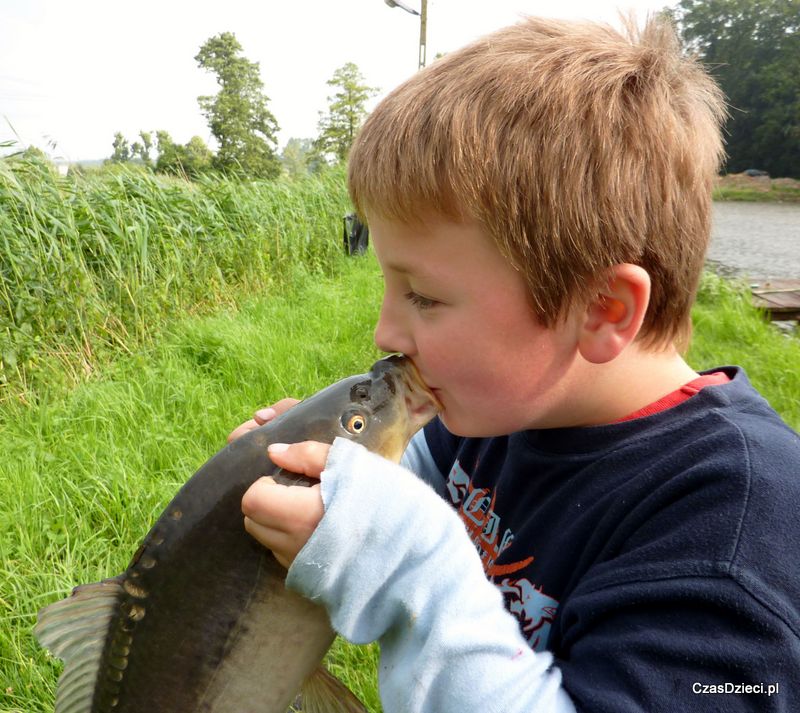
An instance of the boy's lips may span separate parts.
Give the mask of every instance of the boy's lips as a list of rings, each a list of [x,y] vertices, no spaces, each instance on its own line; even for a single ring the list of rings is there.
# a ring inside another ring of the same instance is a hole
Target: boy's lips
[[[416,366],[418,375],[420,379],[427,389],[430,392],[434,395],[439,402],[441,402],[441,398],[440,398],[442,390],[438,387],[432,386],[426,377],[419,370]]]
[[[428,386],[428,389],[435,399],[439,407],[440,412],[444,410],[444,405],[442,399],[442,390],[437,387],[432,387]]]
[[[420,419],[420,424],[423,425],[442,409],[442,405],[437,396],[429,387],[411,358],[401,355],[388,357],[385,361],[392,361],[397,364],[402,364],[402,378],[407,389],[405,397],[407,410],[414,418]]]

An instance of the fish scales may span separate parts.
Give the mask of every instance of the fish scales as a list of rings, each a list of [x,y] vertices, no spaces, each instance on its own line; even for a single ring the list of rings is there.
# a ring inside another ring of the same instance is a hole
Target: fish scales
[[[376,363],[369,374],[349,377],[325,389],[268,424],[246,434],[212,457],[176,494],[143,541],[125,572],[104,582],[77,587],[71,596],[42,610],[36,632],[41,643],[66,661],[56,697],[56,713],[115,713],[187,711],[202,713],[284,713],[306,681],[308,706],[323,705],[330,711],[363,710],[354,697],[328,674],[314,672],[335,637],[324,609],[284,587],[286,571],[271,554],[244,531],[241,510],[242,495],[257,478],[269,474],[285,484],[313,484],[308,478],[279,470],[267,457],[268,444],[312,439],[330,443],[336,436],[348,437],[397,461],[411,436],[434,415],[439,406],[407,358],[391,357]]]

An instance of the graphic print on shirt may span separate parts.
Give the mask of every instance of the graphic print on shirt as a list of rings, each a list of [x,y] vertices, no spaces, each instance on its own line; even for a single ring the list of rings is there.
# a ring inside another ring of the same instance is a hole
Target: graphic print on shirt
[[[525,578],[514,580],[506,578],[502,580],[498,586],[505,596],[509,610],[520,622],[521,631],[534,651],[545,651],[551,625],[555,618],[556,611],[559,602],[543,592],[541,587],[537,587]]]
[[[495,564],[500,554],[510,546],[514,539],[514,534],[510,528],[503,529],[500,516],[495,512],[495,493],[489,489],[474,487],[468,474],[457,460],[451,469],[447,479],[446,488],[449,498],[465,524],[469,534],[478,551],[487,576],[494,581],[505,597],[508,610],[518,619],[521,631],[534,651],[544,651],[559,602],[542,591],[542,586],[537,586],[524,577],[518,579],[508,576],[527,568],[534,560],[533,555],[514,563]]]

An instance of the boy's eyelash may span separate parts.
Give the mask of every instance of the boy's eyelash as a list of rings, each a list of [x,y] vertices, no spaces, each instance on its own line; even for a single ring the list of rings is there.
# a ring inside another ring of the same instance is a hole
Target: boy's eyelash
[[[428,309],[434,306],[438,302],[422,296],[412,291],[405,294],[405,296],[413,306],[421,310]]]

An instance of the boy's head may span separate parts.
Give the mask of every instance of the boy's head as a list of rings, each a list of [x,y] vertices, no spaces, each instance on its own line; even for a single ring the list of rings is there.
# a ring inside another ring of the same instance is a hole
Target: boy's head
[[[552,326],[574,306],[595,297],[609,268],[620,263],[638,264],[649,273],[652,285],[650,304],[640,335],[645,344],[662,345],[684,336],[709,237],[711,184],[723,152],[719,126],[725,110],[720,90],[698,64],[682,55],[673,27],[664,19],[650,19],[641,31],[629,22],[627,37],[604,25],[532,18],[487,36],[439,60],[394,90],[371,114],[351,149],[349,174],[350,194],[359,213],[413,224],[433,215],[479,224],[524,277],[535,314],[544,326]]]

